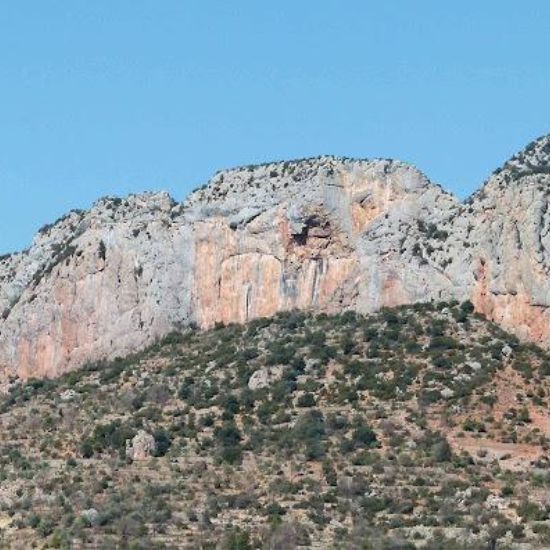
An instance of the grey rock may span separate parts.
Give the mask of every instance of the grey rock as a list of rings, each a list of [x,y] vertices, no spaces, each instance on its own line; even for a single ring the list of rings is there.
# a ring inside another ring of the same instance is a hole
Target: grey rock
[[[72,400],[78,395],[76,391],[72,389],[67,389],[60,394],[60,399],[63,401],[70,401]]]
[[[447,387],[444,387],[440,392],[442,397],[446,399],[452,398],[454,395],[454,391],[451,389]]]
[[[248,384],[249,389],[254,390],[262,389],[270,386],[274,383],[281,379],[283,372],[283,368],[280,366],[273,366],[269,367],[264,367],[254,372],[249,379]]]
[[[146,460],[155,455],[156,449],[156,445],[154,437],[144,430],[140,430],[132,439],[126,441],[126,456],[135,461]]]
[[[53,377],[91,361],[115,358],[141,349],[167,333],[193,323],[205,329],[219,322],[242,322],[292,309],[334,313],[350,309],[366,313],[388,306],[430,301],[471,300],[477,311],[524,339],[550,346],[550,221],[548,189],[550,185],[550,136],[534,142],[511,159],[463,204],[433,183],[412,166],[396,161],[325,157],[239,168],[217,173],[207,185],[191,194],[181,205],[162,192],[98,200],[89,211],[71,213],[39,232],[28,250],[0,258],[0,386],[6,387],[10,378]]]

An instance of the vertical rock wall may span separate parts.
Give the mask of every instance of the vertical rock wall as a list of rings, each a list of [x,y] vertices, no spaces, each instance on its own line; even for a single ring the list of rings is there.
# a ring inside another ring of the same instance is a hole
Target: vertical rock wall
[[[0,259],[0,383],[12,377],[54,376],[83,364],[135,351],[170,331],[192,323],[204,328],[219,322],[241,322],[295,308],[331,312],[352,308],[365,313],[386,306],[431,300],[472,299],[478,311],[525,338],[547,345],[550,341],[550,293],[549,138],[542,138],[514,157],[466,203],[460,203],[409,165],[392,161],[364,161],[329,157],[243,168],[218,173],[207,186],[193,193],[184,204],[176,204],[166,194],[151,194],[100,200],[88,212],[73,212],[39,233],[29,250]]]

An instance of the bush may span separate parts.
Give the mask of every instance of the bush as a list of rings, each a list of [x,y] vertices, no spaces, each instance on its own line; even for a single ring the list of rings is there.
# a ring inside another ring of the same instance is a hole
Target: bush
[[[362,424],[357,427],[354,431],[352,435],[352,441],[355,448],[368,447],[377,442],[377,438],[375,433],[369,426]]]
[[[315,439],[323,437],[325,434],[325,430],[324,417],[321,411],[314,409],[299,417],[297,420],[293,430],[295,438],[299,440]]]
[[[251,550],[253,547],[250,542],[250,537],[249,533],[239,528],[235,528],[237,529],[232,529],[224,536],[221,547],[224,550]]]
[[[232,421],[226,421],[222,426],[216,429],[214,433],[219,443],[224,446],[230,446],[237,445],[241,440],[241,434],[235,423]]]
[[[304,451],[305,458],[309,461],[313,461],[318,460],[324,457],[325,453],[325,448],[323,443],[319,440],[307,440],[305,444]]]
[[[220,403],[224,410],[224,414],[229,417],[231,417],[239,412],[240,406],[239,401],[235,395],[231,394],[226,396],[222,399]]]
[[[167,432],[163,429],[158,429],[160,430],[155,431],[153,435],[155,440],[156,449],[155,454],[156,457],[160,457],[165,455],[169,449],[171,445],[171,439]]]
[[[235,446],[223,447],[220,453],[220,457],[222,461],[232,465],[240,463],[242,459],[242,450],[240,446],[234,445]]]
[[[90,458],[93,456],[94,452],[94,448],[92,443],[91,440],[87,439],[82,442],[80,449],[81,455],[82,453],[83,458]]]
[[[133,438],[136,432],[132,427],[125,425],[119,419],[104,425],[101,424],[96,426],[92,434],[81,443],[81,453],[85,458],[89,458],[95,453],[100,453],[108,449],[118,450],[121,455],[125,450],[126,440]]]
[[[442,437],[433,443],[431,449],[431,455],[433,459],[437,462],[448,462],[452,460],[452,450],[446,438]]]
[[[297,406],[305,408],[313,407],[316,403],[314,395],[310,393],[305,393],[298,398],[297,402]]]
[[[337,474],[331,461],[325,460],[323,463],[323,472],[326,481],[328,485],[335,486],[337,485]]]
[[[450,337],[446,336],[435,336],[430,339],[429,349],[434,350],[444,350],[455,349],[460,347],[458,342],[454,339]]]
[[[535,503],[530,501],[524,501],[518,506],[517,511],[524,521],[545,521],[548,517],[548,512],[540,507]]]
[[[325,426],[323,414],[314,408],[298,418],[292,432],[292,441],[297,445],[302,447],[304,451],[307,460],[316,460],[324,456],[325,449],[323,443],[325,435]]]
[[[42,519],[41,519],[36,529],[39,534],[43,537],[46,537],[53,533],[54,527],[55,527],[51,519],[44,518]]]
[[[240,462],[242,455],[240,444],[242,437],[240,432],[236,425],[233,421],[227,421],[220,427],[213,431],[220,449],[220,456],[223,461],[232,464]]]

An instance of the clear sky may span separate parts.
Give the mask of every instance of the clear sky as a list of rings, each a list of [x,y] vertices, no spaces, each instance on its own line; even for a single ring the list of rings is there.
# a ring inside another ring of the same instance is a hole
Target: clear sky
[[[329,154],[365,157],[393,157],[414,163],[434,180],[463,198],[475,189],[495,167],[535,137],[550,132],[550,1],[464,0],[457,2],[405,0],[279,0],[270,3],[257,0],[19,0],[0,4],[0,253],[28,246],[36,229],[72,208],[85,208],[102,195],[167,189],[179,200],[221,168],[263,161]]]

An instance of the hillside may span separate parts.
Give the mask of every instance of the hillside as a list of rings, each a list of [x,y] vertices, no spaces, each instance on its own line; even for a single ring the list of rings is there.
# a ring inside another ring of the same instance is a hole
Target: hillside
[[[143,349],[170,332],[194,325],[207,329],[218,323],[244,322],[293,310],[332,314],[353,310],[367,315],[384,307],[444,300],[472,301],[476,310],[523,340],[550,347],[550,171],[549,136],[534,141],[508,161],[469,199],[463,204],[412,166],[395,160],[361,160],[328,156],[222,170],[179,205],[164,193],[100,199],[90,210],[73,212],[41,230],[28,250],[0,258],[0,389],[12,375],[21,379],[54,377],[93,361],[110,360]]]
[[[240,325],[217,326],[206,332],[188,328],[168,336],[137,355],[107,363],[94,363],[53,380],[33,379],[23,384],[14,378],[1,404],[0,480],[0,545],[12,548],[300,548],[469,548],[547,548],[550,544],[549,498],[550,356],[535,345],[525,344],[475,313],[470,303],[448,302],[385,309],[368,317],[352,312],[331,316],[290,312]]]

